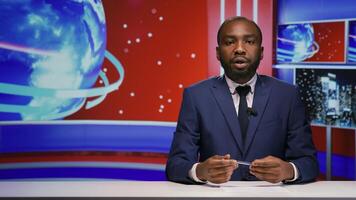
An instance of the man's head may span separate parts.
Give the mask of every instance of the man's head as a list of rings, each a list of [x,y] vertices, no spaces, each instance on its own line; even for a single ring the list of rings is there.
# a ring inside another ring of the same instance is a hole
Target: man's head
[[[216,47],[216,52],[217,58],[221,63],[224,69],[227,76],[234,81],[240,83],[244,83],[251,79],[256,72],[259,65],[260,61],[263,57],[262,36],[261,31],[257,24],[250,20],[246,18],[242,17],[234,17],[228,19],[220,26],[217,37],[218,47]]]

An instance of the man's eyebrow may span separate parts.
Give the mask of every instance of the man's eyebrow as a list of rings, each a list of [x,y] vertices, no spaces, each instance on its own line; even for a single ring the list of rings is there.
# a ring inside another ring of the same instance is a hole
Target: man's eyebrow
[[[258,38],[258,35],[256,34],[248,34],[241,36],[244,38],[249,38],[253,37],[254,38]],[[236,38],[236,36],[232,34],[230,35],[227,34],[222,37],[223,38]]]
[[[243,36],[247,38],[252,38],[252,37],[257,39],[259,37],[255,34],[248,34]]]
[[[225,35],[221,38],[235,38],[237,36],[233,35]]]

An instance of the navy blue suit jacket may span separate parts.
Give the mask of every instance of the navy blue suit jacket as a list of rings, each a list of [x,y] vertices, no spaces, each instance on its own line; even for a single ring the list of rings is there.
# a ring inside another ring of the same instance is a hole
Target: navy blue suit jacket
[[[319,172],[315,148],[312,141],[311,130],[305,114],[305,109],[296,87],[268,76],[259,75],[256,83],[252,109],[257,113],[249,118],[249,125],[245,142],[242,141],[237,115],[229,89],[224,76],[211,78],[185,89],[177,126],[174,136],[166,167],[167,178],[172,181],[184,183],[195,183],[188,177],[188,172],[197,161],[201,162],[212,156],[230,154],[233,159],[245,161],[251,161],[270,155],[292,162],[296,165],[300,174],[296,183],[312,181],[316,178]],[[248,167],[240,165],[238,169],[234,171],[231,180],[257,180],[249,171]]]

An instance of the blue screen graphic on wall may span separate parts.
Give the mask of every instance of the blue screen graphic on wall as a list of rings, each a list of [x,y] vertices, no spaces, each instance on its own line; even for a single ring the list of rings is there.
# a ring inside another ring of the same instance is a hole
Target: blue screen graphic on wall
[[[349,24],[349,39],[348,56],[348,62],[353,63],[355,63],[356,61],[356,21],[350,21]]]
[[[108,81],[101,69],[104,58],[109,57],[110,61],[116,61],[116,67],[120,69],[119,62],[106,50],[106,27],[104,11],[101,1],[88,0],[78,1],[71,0],[61,1],[46,0],[42,1],[9,1],[0,3],[0,18],[5,20],[1,20],[0,45],[0,120],[43,120],[60,119],[77,111],[85,104],[87,109],[96,105],[101,102],[107,93],[116,89],[121,82],[117,81],[114,88],[92,88],[99,77],[103,80],[105,86],[109,86]],[[88,96],[103,96],[91,102],[84,102]],[[122,82],[123,74],[119,77]]]
[[[99,0],[1,0],[0,5],[0,20],[1,24],[0,39],[0,155],[8,159],[0,165],[0,179],[30,179],[67,178],[71,179],[80,178],[155,180],[165,180],[163,160],[169,149],[171,134],[174,130],[174,125],[161,123],[108,120],[66,120],[68,116],[82,109],[90,109],[104,101],[108,93],[117,92],[124,79],[124,69],[118,59],[106,49],[107,39],[107,29],[103,3]],[[153,161],[142,160],[146,154],[155,155]],[[103,67],[104,60],[113,70]],[[160,161],[155,160],[157,156]]]
[[[317,51],[318,53],[319,48],[318,44],[314,40],[314,30],[312,24],[307,23],[303,24],[298,24],[282,25],[278,26],[277,51],[277,61],[280,63],[296,63],[301,62],[308,58],[312,57]]]

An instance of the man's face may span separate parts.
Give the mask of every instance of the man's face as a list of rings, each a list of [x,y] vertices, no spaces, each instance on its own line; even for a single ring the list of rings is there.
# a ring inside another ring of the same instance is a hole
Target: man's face
[[[243,20],[233,21],[227,24],[222,28],[220,38],[219,45],[216,49],[217,58],[221,63],[224,69],[227,76],[234,81],[240,83],[244,83],[251,79],[256,72],[259,65],[260,61],[263,57],[263,48],[261,45],[261,38],[256,27],[250,22]]]

